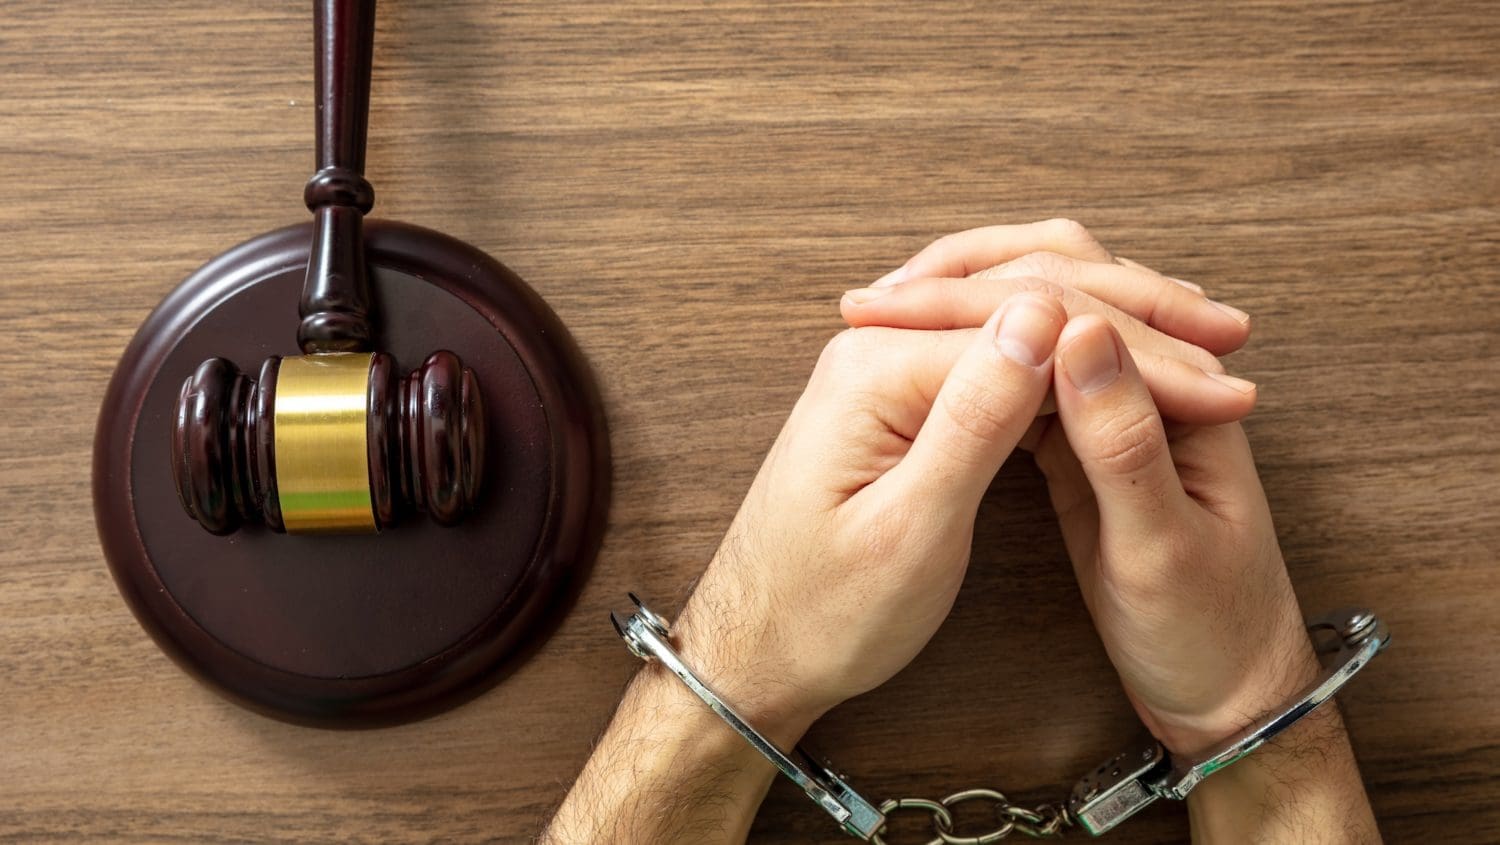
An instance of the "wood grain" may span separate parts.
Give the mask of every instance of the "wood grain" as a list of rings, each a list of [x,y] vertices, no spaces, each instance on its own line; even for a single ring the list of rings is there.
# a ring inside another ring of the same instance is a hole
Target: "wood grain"
[[[838,326],[837,295],[892,268],[934,235],[974,225],[1064,215],[1085,221],[1116,251],[1193,281],[1256,315],[1256,338],[1230,365],[1263,386],[1250,430],[1296,584],[1307,608],[1366,602],[1390,618],[1395,647],[1343,698],[1377,811],[1389,841],[1499,841],[1500,700],[1499,547],[1500,409],[1500,9],[1483,2],[1202,3],[757,2],[388,2],[379,13],[369,171],[379,214],[447,231],[496,255],[533,283],[572,328],[602,377],[613,428],[617,494],[602,560],[572,616],[538,656],[493,692],[451,714],[405,728],[354,734],[297,729],[239,711],[180,674],[151,644],[118,598],[97,550],[87,492],[91,429],[113,362],[149,309],[195,266],[242,238],[307,217],[300,190],[312,167],[311,13],[304,3],[116,2],[57,4],[25,0],[0,8],[0,566],[0,838],[24,841],[524,841],[563,792],[633,667],[603,619],[630,588],[670,605],[707,560],[822,344]],[[815,732],[872,795],[934,794],[992,784],[1019,798],[1051,798],[1116,744],[1131,718],[1082,610],[1035,470],[1018,460],[999,480],[981,515],[975,566],[953,617],[909,672],[830,716]],[[804,798],[778,784],[753,833],[756,842],[842,841]],[[1111,840],[1152,843],[1186,836],[1182,810],[1160,806]]]

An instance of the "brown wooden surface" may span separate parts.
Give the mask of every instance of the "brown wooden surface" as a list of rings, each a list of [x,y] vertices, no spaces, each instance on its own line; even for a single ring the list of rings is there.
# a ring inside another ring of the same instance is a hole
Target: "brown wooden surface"
[[[1262,404],[1248,425],[1304,606],[1368,602],[1390,619],[1396,644],[1343,698],[1378,813],[1389,841],[1499,841],[1500,625],[1496,620],[1500,457],[1493,436],[1500,405],[1500,10],[1486,2],[1181,4],[533,2],[385,3],[378,26],[368,174],[378,191],[376,214],[430,226],[472,242],[507,262],[552,302],[600,372],[613,427],[617,491],[602,560],[572,616],[538,656],[495,691],[453,713],[410,727],[350,735],[290,727],[236,709],[188,679],[157,651],[125,609],[99,556],[88,500],[90,432],[112,364],[147,311],[190,270],[232,243],[307,216],[300,194],[312,167],[311,13],[307,3],[7,3],[0,11],[0,743],[0,840],[524,840],[566,787],[633,665],[603,619],[631,587],[671,607],[708,557],[837,317],[837,294],[887,271],[934,235],[975,225],[1066,214],[1086,222],[1116,251],[1196,282],[1256,315],[1255,339],[1230,365],[1262,384]],[[830,716],[815,733],[872,796],[938,794],[992,784],[1019,798],[1051,798],[1118,743],[1131,718],[1083,614],[1034,469],[1014,461],[982,511],[974,567],[954,616],[909,672]],[[762,842],[843,841],[804,798],[778,784],[752,837]],[[1186,836],[1181,808],[1162,807],[1122,829],[1112,842],[1149,842]]]

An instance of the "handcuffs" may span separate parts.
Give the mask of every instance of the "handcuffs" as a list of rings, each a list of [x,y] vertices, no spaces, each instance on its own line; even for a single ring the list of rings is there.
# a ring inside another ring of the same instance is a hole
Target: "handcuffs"
[[[1160,798],[1182,800],[1205,778],[1239,760],[1327,701],[1390,642],[1387,626],[1366,609],[1345,609],[1311,620],[1307,626],[1320,657],[1330,656],[1320,676],[1290,701],[1207,752],[1177,760],[1150,734],[1086,774],[1074,787],[1064,807],[1051,810],[1049,825],[1024,828],[1033,835],[1049,835],[1074,822],[1093,835],[1101,835]],[[867,842],[882,843],[887,813],[915,802],[936,813],[942,842],[994,842],[1011,832],[1016,819],[1040,818],[1037,813],[1011,807],[998,792],[972,789],[939,802],[887,801],[877,807],[847,784],[846,779],[827,762],[798,746],[789,756],[747,722],[685,664],[670,643],[668,623],[631,593],[636,610],[624,619],[611,612],[611,621],[631,652],[645,661],[658,661],[687,685],[699,698],[840,824],[846,832]],[[946,808],[972,793],[997,796],[1014,820],[995,833],[982,837],[951,836],[951,818]]]

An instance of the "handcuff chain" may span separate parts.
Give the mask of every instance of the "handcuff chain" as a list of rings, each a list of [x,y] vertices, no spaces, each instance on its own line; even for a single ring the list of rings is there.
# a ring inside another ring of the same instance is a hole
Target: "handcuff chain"
[[[1005,839],[1015,832],[1034,838],[1055,838],[1074,823],[1063,802],[1045,803],[1030,809],[1011,803],[1000,791],[983,788],[974,788],[956,792],[938,801],[917,798],[891,799],[882,803],[879,808],[882,814],[889,815],[897,811],[926,811],[930,816],[936,837],[927,841],[924,845],[990,845]],[[992,803],[998,826],[983,834],[959,835],[954,832],[954,821],[951,809],[959,804],[973,801],[987,801]],[[883,825],[869,840],[874,845],[891,845],[885,837],[886,831]]]

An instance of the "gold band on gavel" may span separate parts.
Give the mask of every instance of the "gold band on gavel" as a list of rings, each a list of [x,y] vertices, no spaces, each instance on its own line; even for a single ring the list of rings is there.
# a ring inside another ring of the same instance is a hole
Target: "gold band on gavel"
[[[283,358],[279,366],[274,397],[275,476],[282,520],[288,533],[347,532],[375,532],[376,526],[371,497],[367,441],[368,386],[372,356],[365,353],[332,353]]]

